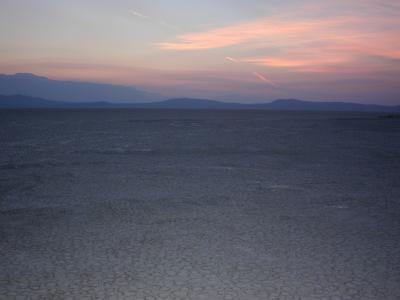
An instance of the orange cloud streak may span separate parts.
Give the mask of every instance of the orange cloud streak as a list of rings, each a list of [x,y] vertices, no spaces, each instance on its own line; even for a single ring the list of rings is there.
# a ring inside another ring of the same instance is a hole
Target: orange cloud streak
[[[164,50],[184,51],[214,49],[220,48],[248,43],[262,43],[273,46],[281,44],[303,43],[308,41],[327,40],[334,39],[338,37],[350,37],[349,33],[354,36],[354,32],[349,32],[348,27],[356,27],[365,26],[366,20],[358,17],[340,17],[328,19],[319,19],[307,21],[297,21],[286,18],[279,18],[275,17],[265,20],[261,20],[254,22],[224,27],[204,32],[191,33],[178,36],[178,40],[174,42],[159,43],[158,46]],[[395,24],[400,24],[397,20]]]
[[[256,57],[224,58],[233,62],[245,62],[277,69],[301,71],[333,71],[336,65],[339,72],[341,67],[354,64],[360,66],[363,61],[367,70],[372,63],[375,67],[379,64],[389,64],[383,60],[400,60],[400,18],[375,16],[365,17],[360,14],[346,17],[332,17],[325,19],[316,18],[305,21],[300,21],[286,17],[275,17],[265,20],[219,28],[203,32],[191,33],[179,36],[177,41],[158,44],[161,49],[172,51],[185,51],[204,50],[236,46],[238,50],[265,49],[266,54]],[[386,0],[386,4],[392,2]],[[368,2],[374,1],[364,0]]]
[[[241,44],[248,42],[268,39],[281,36],[289,37],[314,30],[321,25],[317,22],[303,22],[293,23],[276,20],[264,20],[251,23],[225,27],[225,28],[216,29],[206,32],[192,33],[179,36],[177,42],[172,42],[160,43],[158,44],[161,49],[168,50],[182,51],[199,50],[212,49]]]

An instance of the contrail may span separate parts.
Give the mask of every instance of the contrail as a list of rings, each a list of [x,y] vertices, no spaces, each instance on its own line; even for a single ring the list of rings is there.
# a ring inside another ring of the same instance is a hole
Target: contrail
[[[158,20],[134,10],[131,10],[130,13],[135,17],[148,20],[166,28],[172,29],[177,31],[181,31],[182,30],[178,27],[161,20]]]
[[[266,76],[254,71],[254,72],[251,73],[258,78],[260,80],[272,86],[277,87],[277,85],[272,81],[266,77]],[[243,62],[235,58],[228,56],[226,56],[225,59],[234,63],[237,63],[246,64],[246,62]]]
[[[150,19],[151,18],[138,12],[133,10],[130,11],[132,15],[140,18],[146,19]]]
[[[275,87],[276,87],[276,84],[269,79],[265,76],[257,72],[253,72],[253,76],[254,75],[259,79],[264,82],[269,84]]]
[[[236,59],[229,56],[226,56],[225,59],[230,61],[233,62],[237,63],[240,62],[240,61]]]

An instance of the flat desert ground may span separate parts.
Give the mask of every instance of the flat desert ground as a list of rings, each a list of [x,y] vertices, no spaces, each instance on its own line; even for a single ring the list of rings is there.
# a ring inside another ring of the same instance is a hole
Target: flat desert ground
[[[0,299],[186,299],[190,300],[317,299],[379,300],[400,298],[400,119],[380,118],[381,114],[295,112],[236,111],[131,110],[2,110],[0,118]]]

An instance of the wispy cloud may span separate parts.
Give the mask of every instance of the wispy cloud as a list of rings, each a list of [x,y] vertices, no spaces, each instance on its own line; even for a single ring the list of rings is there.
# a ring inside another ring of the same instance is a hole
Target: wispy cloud
[[[264,41],[273,37],[278,37],[284,35],[288,36],[305,32],[310,31],[312,27],[318,26],[318,24],[309,22],[305,22],[294,24],[287,23],[277,20],[262,20],[262,21],[225,27],[204,32],[193,33],[181,35],[178,38],[177,42],[171,42],[159,43],[160,48],[166,50],[184,51],[197,50],[202,50],[220,48],[256,41]]]
[[[135,10],[131,10],[130,12],[133,17],[138,17],[136,18],[144,19],[163,27],[177,31],[181,31],[182,30],[178,27],[174,25],[169,23],[162,20],[157,19],[141,13]]]
[[[359,67],[363,65],[366,70],[374,70],[393,64],[400,64],[400,17],[375,15],[369,11],[370,15],[361,13],[345,14],[338,16],[333,13],[329,16],[321,17],[315,12],[304,12],[305,17],[301,18],[301,12],[296,12],[296,17],[288,15],[275,16],[252,22],[222,27],[210,30],[179,35],[175,41],[161,43],[157,44],[161,49],[171,51],[202,51],[229,47],[241,55],[237,59],[227,55],[225,59],[234,62],[244,62],[259,65],[273,69],[277,69],[308,72],[340,72],[352,65]],[[400,11],[400,6],[396,1],[386,0],[381,1],[373,0],[356,0],[353,4],[368,5],[373,8],[391,8],[395,11]],[[256,56],[246,55],[252,48],[261,54],[264,48],[266,53]]]
[[[149,16],[147,16],[143,14],[133,10],[130,11],[133,16],[138,17],[144,19],[149,19]]]
[[[264,82],[275,87],[276,87],[276,84],[273,82],[268,78],[264,75],[259,73],[260,72],[253,72],[253,76],[254,75],[259,79]]]
[[[251,65],[251,61],[244,61],[228,56],[226,56],[225,59],[231,62],[245,66],[245,69],[254,69],[254,66]],[[251,73],[258,79],[265,83],[266,83],[275,87],[278,85],[271,80],[265,75],[261,74],[260,72],[252,71]]]
[[[238,62],[240,61],[232,57],[228,56],[226,56],[225,59],[229,61],[237,63]]]

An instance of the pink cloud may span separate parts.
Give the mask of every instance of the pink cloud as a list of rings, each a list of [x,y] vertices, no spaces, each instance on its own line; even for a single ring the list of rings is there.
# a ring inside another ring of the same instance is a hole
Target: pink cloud
[[[272,20],[264,20],[251,23],[235,25],[203,32],[180,35],[176,42],[167,42],[158,44],[161,49],[168,50],[183,51],[198,50],[202,50],[220,48],[252,42],[284,36],[286,38],[315,30],[315,28],[321,25],[317,22],[302,22],[294,23],[271,19]]]
[[[171,51],[201,51],[228,47],[232,47],[240,53],[253,49],[266,49],[264,55],[253,56],[243,55],[225,58],[233,62],[245,62],[279,70],[290,70],[300,72],[339,72],[353,65],[358,68],[363,65],[366,71],[383,69],[388,66],[388,60],[400,60],[400,18],[391,16],[373,15],[368,16],[364,13],[356,13],[346,16],[314,17],[309,17],[298,20],[301,11],[296,13],[297,19],[289,15],[282,15],[247,23],[228,26],[202,32],[190,33],[178,36],[176,41],[157,44],[161,49]],[[392,7],[396,12],[400,5],[395,1],[357,0],[352,4],[365,5],[372,7]]]

